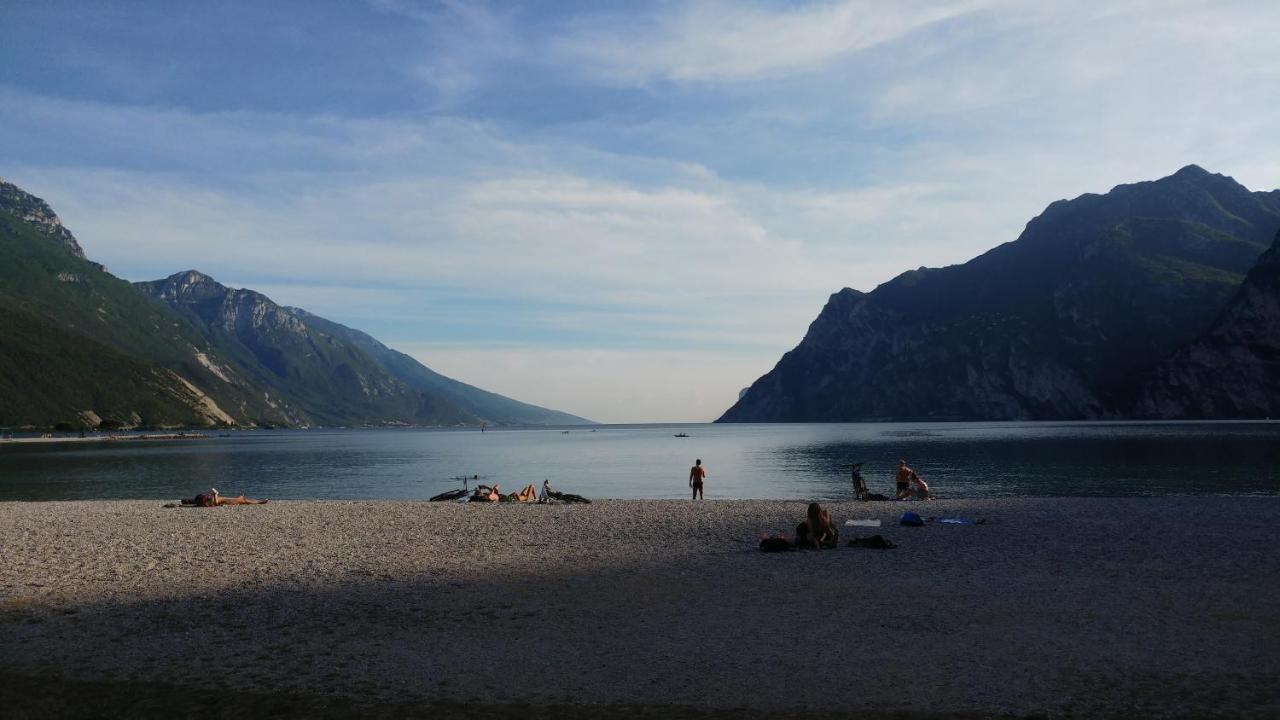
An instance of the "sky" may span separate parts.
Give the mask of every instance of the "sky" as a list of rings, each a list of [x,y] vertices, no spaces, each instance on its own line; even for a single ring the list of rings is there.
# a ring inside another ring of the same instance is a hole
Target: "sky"
[[[799,341],[830,295],[847,286],[866,291],[911,268],[959,263],[1018,236],[1026,222],[1055,200],[1167,175],[1192,162],[1258,190],[1280,187],[1280,4],[1157,0],[710,2],[417,2],[413,0],[233,2],[0,2],[0,176],[49,201],[91,257],[128,280],[155,279],[191,268],[365,331],[447,375],[515,398],[606,422],[713,421]]]

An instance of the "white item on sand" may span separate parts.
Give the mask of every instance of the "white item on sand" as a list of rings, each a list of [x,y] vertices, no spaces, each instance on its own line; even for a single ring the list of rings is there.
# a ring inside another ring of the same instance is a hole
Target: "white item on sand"
[[[882,523],[880,519],[850,519],[845,522],[845,526],[880,527]]]

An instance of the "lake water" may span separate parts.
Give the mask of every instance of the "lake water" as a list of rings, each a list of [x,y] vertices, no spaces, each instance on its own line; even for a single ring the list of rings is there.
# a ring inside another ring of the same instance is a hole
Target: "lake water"
[[[454,477],[478,475],[508,491],[550,478],[555,488],[598,498],[685,498],[689,466],[701,457],[708,471],[706,498],[844,499],[850,497],[849,464],[860,461],[871,491],[892,494],[892,471],[904,456],[940,497],[1043,496],[1118,496],[1188,494],[1280,494],[1280,423],[945,423],[601,426],[546,429],[451,430],[387,429],[235,432],[206,440],[51,444],[0,444],[0,500],[127,499],[177,499],[214,486],[224,493],[281,499],[422,499],[460,485]]]

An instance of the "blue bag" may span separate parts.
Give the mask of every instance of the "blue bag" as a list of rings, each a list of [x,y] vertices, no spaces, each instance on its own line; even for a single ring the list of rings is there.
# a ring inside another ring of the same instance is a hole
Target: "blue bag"
[[[903,526],[911,526],[916,527],[925,525],[923,518],[913,511],[905,511],[900,518],[900,524]]]

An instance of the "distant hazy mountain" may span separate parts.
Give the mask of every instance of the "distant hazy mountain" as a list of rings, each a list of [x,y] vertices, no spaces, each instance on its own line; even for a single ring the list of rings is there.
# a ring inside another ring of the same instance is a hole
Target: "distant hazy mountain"
[[[879,419],[1026,419],[1121,417],[1148,414],[1156,400],[1143,401],[1143,388],[1157,366],[1209,330],[1280,228],[1280,191],[1256,194],[1223,176],[1189,166],[1162,180],[1119,186],[1108,193],[1055,202],[1029,223],[1020,237],[959,266],[909,271],[866,294],[847,288],[833,295],[800,344],[759,380],[722,416],[721,421],[829,421]]]
[[[575,424],[588,422],[572,415],[525,404],[457,382],[434,372],[408,356],[390,349],[367,335],[299,309],[283,307],[253,290],[229,288],[194,270],[179,273],[162,280],[135,284],[143,293],[162,301],[193,325],[232,362],[238,373],[249,376],[287,404],[294,423],[342,424],[395,422],[424,425],[491,424]]]
[[[0,426],[97,425],[214,425],[412,424],[416,425],[581,423],[581,418],[512,401],[442,377],[355,331],[291,308],[282,308],[256,292],[229,289],[194,271],[135,287],[85,259],[80,246],[46,203],[9,183],[0,181]],[[410,379],[416,374],[433,380],[441,389]]]
[[[521,402],[451,379],[432,370],[408,355],[387,347],[367,334],[322,318],[296,308],[287,308],[308,325],[340,338],[365,352],[388,372],[411,388],[426,395],[442,397],[476,418],[489,423],[516,425],[582,424],[590,421],[573,415]]]

